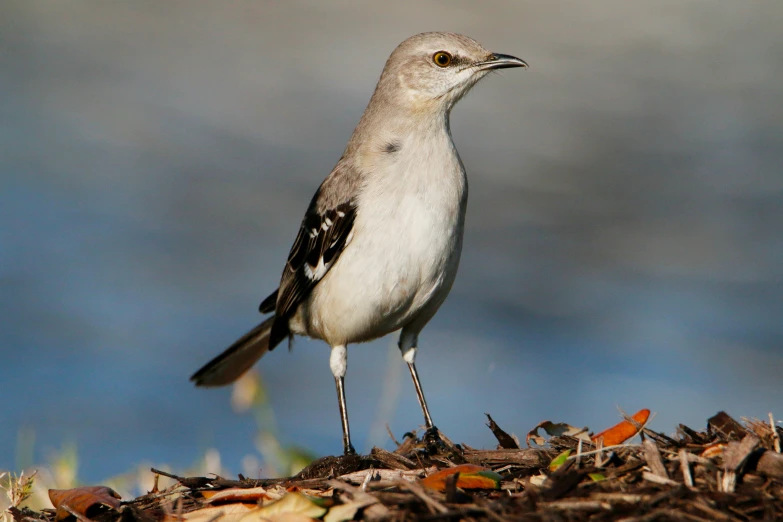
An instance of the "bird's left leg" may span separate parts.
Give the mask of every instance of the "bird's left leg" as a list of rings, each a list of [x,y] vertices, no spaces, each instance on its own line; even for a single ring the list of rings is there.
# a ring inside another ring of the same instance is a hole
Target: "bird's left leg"
[[[338,397],[338,401],[343,433],[344,455],[354,455],[356,452],[351,442],[346,401],[344,389],[344,380],[347,369],[347,347],[344,345],[336,345],[331,347],[330,362],[330,367],[334,376]]]

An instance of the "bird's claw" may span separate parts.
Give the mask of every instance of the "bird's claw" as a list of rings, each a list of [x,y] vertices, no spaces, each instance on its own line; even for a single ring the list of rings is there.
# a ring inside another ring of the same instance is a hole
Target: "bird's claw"
[[[430,455],[434,455],[447,452],[449,448],[448,447],[441,437],[438,429],[434,425],[426,430],[422,438],[422,442],[424,446],[426,453]]]

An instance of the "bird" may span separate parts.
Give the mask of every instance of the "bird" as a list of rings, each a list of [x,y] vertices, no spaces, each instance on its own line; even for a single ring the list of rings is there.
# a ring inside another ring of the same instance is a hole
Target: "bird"
[[[528,68],[528,63],[514,56],[491,52],[470,37],[448,32],[427,32],[407,38],[389,55],[373,94],[340,159],[312,197],[285,264],[278,288],[260,303],[259,312],[271,315],[191,376],[196,386],[213,387],[231,384],[282,341],[298,335],[325,341],[331,348],[329,361],[337,392],[344,455],[356,455],[351,439],[345,393],[348,345],[372,340],[400,330],[398,346],[411,375],[427,431],[437,431],[429,411],[415,364],[419,334],[444,302],[456,278],[462,247],[468,192],[466,171],[450,134],[450,114],[453,107],[476,83],[492,71],[508,68]]]

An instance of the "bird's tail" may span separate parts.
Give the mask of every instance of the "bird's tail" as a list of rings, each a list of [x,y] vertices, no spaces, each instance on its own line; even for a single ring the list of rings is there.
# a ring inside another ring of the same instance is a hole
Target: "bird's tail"
[[[228,385],[236,380],[248,370],[270,349],[270,333],[275,319],[275,315],[262,322],[239,339],[223,352],[205,365],[190,378],[196,386],[213,387]]]

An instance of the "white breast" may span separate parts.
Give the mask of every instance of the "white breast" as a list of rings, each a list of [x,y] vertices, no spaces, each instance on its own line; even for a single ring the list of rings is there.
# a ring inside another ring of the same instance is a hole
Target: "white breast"
[[[433,139],[423,141],[411,135],[404,140],[398,152],[374,158],[370,178],[360,194],[352,241],[314,291],[302,319],[308,334],[334,344],[358,342],[377,338],[416,320],[427,322],[444,300],[455,278],[460,255],[467,194],[467,183],[463,167],[446,128]]]

